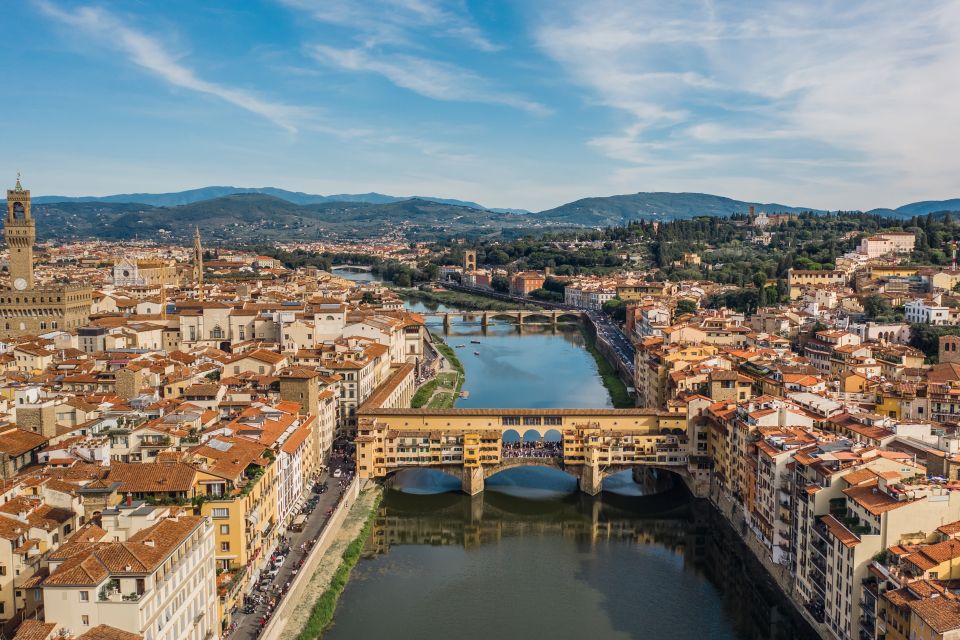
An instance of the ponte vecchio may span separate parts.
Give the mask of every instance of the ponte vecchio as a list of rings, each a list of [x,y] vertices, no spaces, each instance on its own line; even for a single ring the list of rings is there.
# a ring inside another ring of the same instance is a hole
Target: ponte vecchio
[[[433,468],[461,478],[463,491],[471,496],[483,491],[485,479],[507,468],[532,465],[554,467],[577,477],[581,491],[594,496],[601,491],[603,478],[626,469],[646,467],[670,471],[680,476],[694,495],[705,497],[709,482],[709,460],[696,443],[705,442],[705,428],[686,414],[639,408],[615,409],[454,408],[438,409],[386,408],[369,402],[359,410],[356,457],[359,477],[363,479],[385,478],[399,470],[413,468]],[[561,443],[554,457],[505,456],[504,435],[512,431],[522,438],[532,432],[541,439],[554,430]]]

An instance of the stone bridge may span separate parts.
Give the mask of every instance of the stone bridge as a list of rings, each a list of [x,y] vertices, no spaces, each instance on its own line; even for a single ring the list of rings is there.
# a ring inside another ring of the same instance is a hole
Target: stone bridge
[[[532,310],[516,309],[514,310],[490,311],[431,312],[418,314],[426,318],[438,318],[442,319],[444,327],[449,328],[453,319],[460,318],[464,323],[477,322],[483,327],[487,327],[494,320],[508,320],[520,326],[531,324],[556,326],[562,323],[575,323],[580,321],[583,316],[583,312],[579,310]]]
[[[363,405],[359,410],[356,457],[358,474],[361,479],[385,478],[397,471],[409,468],[431,468],[460,477],[463,491],[473,496],[483,490],[485,479],[506,469],[524,466],[546,466],[559,469],[578,478],[581,491],[594,496],[601,491],[604,478],[624,470],[647,467],[670,471],[681,477],[694,495],[705,496],[709,485],[709,461],[706,456],[704,427],[682,414],[646,409],[494,409],[474,408],[434,409],[380,408]],[[504,445],[504,435],[511,431],[542,439],[550,432],[560,434],[556,457],[514,457]]]

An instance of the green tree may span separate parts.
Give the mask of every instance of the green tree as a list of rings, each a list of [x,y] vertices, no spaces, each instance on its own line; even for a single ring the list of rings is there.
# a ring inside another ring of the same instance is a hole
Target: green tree
[[[888,301],[882,296],[878,294],[872,294],[865,297],[863,301],[863,306],[865,315],[872,319],[884,318],[892,316],[892,309]]]
[[[504,293],[508,293],[510,289],[510,283],[508,279],[504,276],[497,275],[499,276],[494,276],[491,282],[491,287],[496,291]]]
[[[696,313],[697,309],[697,305],[694,301],[687,299],[682,299],[677,303],[675,311],[677,315],[687,314],[691,314]]]
[[[618,322],[625,322],[626,318],[626,305],[621,299],[614,298],[602,304],[602,311],[614,320]]]

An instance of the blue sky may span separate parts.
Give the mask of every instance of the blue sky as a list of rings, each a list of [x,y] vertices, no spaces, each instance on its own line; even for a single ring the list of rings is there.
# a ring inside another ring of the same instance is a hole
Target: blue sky
[[[35,194],[85,195],[145,191],[172,191],[208,185],[272,186],[323,194],[374,191],[472,199],[489,206],[543,209],[585,196],[644,191],[704,191],[738,198],[826,208],[869,208],[960,196],[960,2],[776,2],[548,0],[539,1],[343,0],[121,1],[27,0],[5,4],[0,56],[8,95],[0,104],[3,138],[0,171],[10,183],[18,169]]]

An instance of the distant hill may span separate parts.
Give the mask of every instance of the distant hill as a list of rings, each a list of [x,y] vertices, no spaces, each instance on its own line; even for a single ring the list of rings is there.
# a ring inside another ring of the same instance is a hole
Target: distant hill
[[[300,205],[334,202],[357,202],[375,204],[387,204],[416,198],[477,209],[486,209],[476,202],[431,197],[411,196],[404,197],[387,195],[373,192],[362,194],[337,194],[328,196],[289,191],[272,187],[252,188],[225,186],[210,186],[186,191],[153,194],[147,193],[120,194],[103,196],[83,196],[79,197],[51,195],[34,197],[33,201],[38,204],[69,202],[136,203],[164,207],[185,205],[238,194],[261,194],[268,195]]]
[[[747,212],[752,205],[757,211],[778,212],[824,211],[790,205],[741,201],[712,194],[653,192],[586,198],[535,214],[521,209],[487,209],[471,201],[416,197],[404,198],[375,193],[322,196],[271,188],[239,189],[232,187],[207,187],[195,190],[164,194],[125,194],[94,198],[62,198],[47,196],[33,198],[41,238],[101,238],[106,239],[155,238],[177,241],[189,240],[194,225],[198,225],[205,236],[215,241],[240,243],[258,241],[335,239],[352,240],[378,237],[391,230],[401,231],[407,239],[420,240],[470,236],[512,236],[558,229],[605,227],[639,219],[669,220],[699,216],[724,216]],[[911,203],[894,209],[876,209],[871,212],[900,218],[946,211],[960,211],[960,199]],[[126,200],[153,200],[146,203]]]
[[[880,208],[869,211],[869,213],[901,218],[909,218],[915,216],[927,215],[929,213],[956,212],[960,211],[960,198],[945,200],[922,201],[904,205],[895,209]]]
[[[535,214],[539,218],[555,222],[587,226],[605,226],[616,225],[639,219],[661,219],[666,220],[702,216],[728,216],[734,213],[746,213],[751,205],[758,211],[798,213],[804,211],[823,212],[812,208],[791,206],[774,203],[762,203],[741,201],[716,195],[697,193],[641,192],[634,194],[586,198]]]
[[[328,239],[355,240],[381,236],[387,230],[399,230],[409,239],[434,239],[455,236],[503,235],[556,226],[531,220],[525,215],[498,212],[416,198],[384,203],[349,202],[335,201],[301,205],[274,196],[256,193],[237,194],[170,207],[160,207],[135,203],[99,202],[56,202],[36,205],[34,209],[40,238],[100,238],[108,240],[143,238],[188,241],[197,225],[209,243]]]

